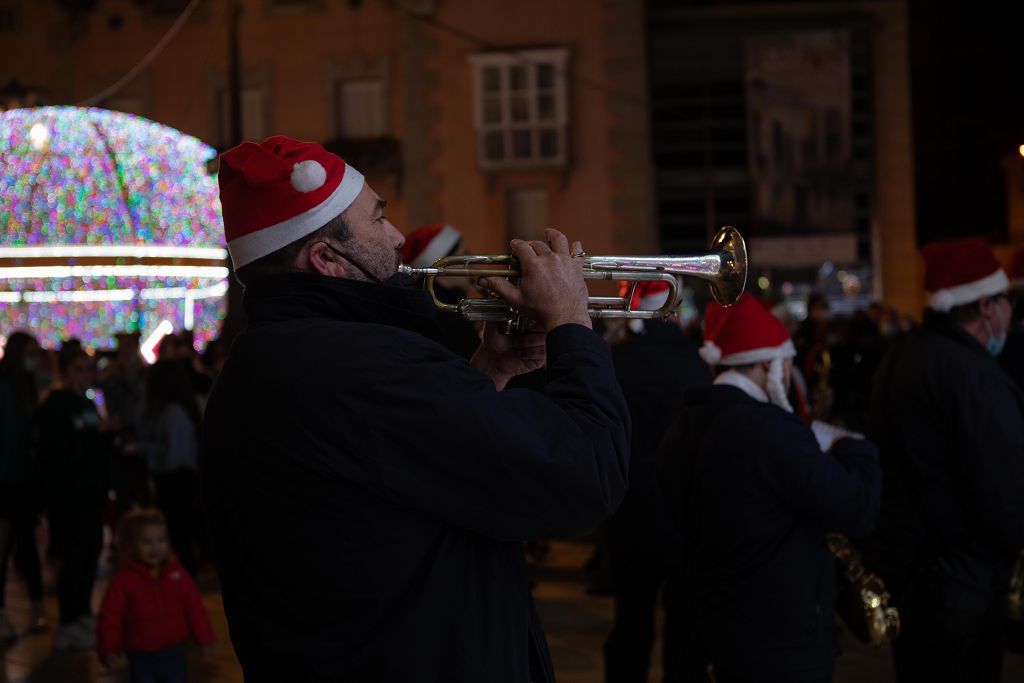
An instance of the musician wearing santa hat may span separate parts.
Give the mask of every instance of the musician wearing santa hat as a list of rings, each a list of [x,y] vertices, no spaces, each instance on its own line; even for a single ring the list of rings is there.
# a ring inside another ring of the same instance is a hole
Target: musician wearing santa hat
[[[430,295],[397,273],[404,239],[384,214],[385,203],[345,161],[314,144],[278,136],[234,148],[221,156],[219,180],[228,250],[244,288],[248,327],[235,340],[205,410],[202,461],[203,495],[233,644],[247,681],[523,683],[553,681],[549,652],[530,597],[521,542],[529,538],[582,533],[613,512],[627,489],[629,417],[605,343],[591,328],[581,259],[573,259],[566,236],[551,229],[545,242],[512,241],[522,272],[518,285],[502,280],[484,282],[538,323],[539,332],[511,338],[485,329],[482,346],[470,363],[446,349]],[[536,369],[547,360],[547,381],[540,391],[503,391],[510,377]]]
[[[1024,394],[997,362],[1011,321],[1011,305],[1006,296],[1010,282],[989,246],[975,239],[929,245],[923,249],[929,303],[922,326],[897,343],[883,360],[875,376],[868,430],[879,446],[885,483],[879,528],[865,547],[865,560],[882,576],[901,615],[902,632],[892,646],[899,681],[1000,681],[1008,579],[1016,550],[1024,543]]]
[[[710,664],[719,683],[738,681],[806,682],[831,680],[836,650],[833,629],[836,589],[833,559],[826,545],[826,532],[866,535],[873,528],[878,512],[880,473],[875,447],[866,440],[822,429],[817,434],[793,413],[786,396],[795,349],[785,328],[763,305],[746,293],[729,309],[710,303],[705,318],[705,342],[700,355],[719,372],[713,385],[686,391],[680,415],[661,448],[661,481],[671,516],[681,539],[684,568],[680,578],[686,585],[700,663]]]
[[[628,320],[628,337],[612,348],[616,372],[632,417],[629,481],[631,486],[617,512],[604,524],[612,593],[615,600],[615,622],[604,647],[605,683],[625,683],[647,680],[654,637],[655,612],[660,594],[664,617],[662,641],[662,680],[668,683],[681,680],[683,663],[688,645],[686,614],[680,607],[680,587],[676,584],[682,557],[657,480],[656,461],[658,446],[678,414],[685,389],[711,384],[711,373],[698,354],[698,344],[685,335],[677,320]],[[657,311],[669,301],[670,285],[662,280],[623,284],[620,296],[628,296],[633,285],[631,309]]]

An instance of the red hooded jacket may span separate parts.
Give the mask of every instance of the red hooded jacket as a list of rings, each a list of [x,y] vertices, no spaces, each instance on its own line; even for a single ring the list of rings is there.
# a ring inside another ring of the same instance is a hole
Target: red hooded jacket
[[[214,636],[198,590],[193,580],[175,557],[171,556],[154,578],[152,567],[133,559],[128,559],[112,578],[104,597],[97,625],[97,651],[104,662],[110,654],[124,652],[155,651],[178,645],[191,635],[201,646],[214,642]]]

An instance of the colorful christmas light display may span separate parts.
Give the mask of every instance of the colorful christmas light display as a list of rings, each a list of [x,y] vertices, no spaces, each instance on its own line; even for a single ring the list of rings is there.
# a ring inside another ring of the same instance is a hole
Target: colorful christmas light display
[[[0,112],[0,304],[0,335],[22,328],[34,333],[45,346],[54,346],[72,336],[95,348],[112,347],[114,332],[139,330],[145,338],[166,319],[178,330],[192,328],[198,345],[215,337],[224,314],[228,272],[216,180],[206,169],[216,151],[195,138],[137,116],[96,109],[46,107]]]

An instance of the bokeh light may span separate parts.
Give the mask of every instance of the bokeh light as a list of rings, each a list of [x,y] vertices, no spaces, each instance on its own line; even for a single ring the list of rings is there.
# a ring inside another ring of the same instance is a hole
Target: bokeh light
[[[0,112],[0,266],[0,334],[21,328],[33,332],[45,346],[57,346],[63,338],[77,337],[93,348],[110,348],[114,332],[138,331],[145,335],[166,318],[179,330],[191,325],[199,346],[216,336],[225,311],[227,265],[216,179],[206,168],[216,151],[195,138],[137,116],[92,108],[46,107]]]

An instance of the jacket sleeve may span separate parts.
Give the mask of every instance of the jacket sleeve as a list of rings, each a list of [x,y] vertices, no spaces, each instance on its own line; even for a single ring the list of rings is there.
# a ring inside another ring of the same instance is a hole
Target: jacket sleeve
[[[978,522],[993,544],[1012,552],[1024,544],[1024,407],[1024,397],[1010,379],[993,373],[977,372],[968,377],[969,381],[956,395],[956,415],[953,420],[958,464],[967,493],[967,514]]]
[[[496,392],[492,380],[438,345],[420,343],[414,351],[398,340],[398,348],[381,350],[396,361],[363,397],[350,390],[339,392],[338,400],[359,417],[360,425],[342,424],[337,437],[352,450],[362,450],[361,462],[370,467],[371,484],[397,503],[419,509],[443,521],[499,539],[518,540],[551,535],[572,535],[584,532],[614,512],[627,488],[629,415],[614,374],[609,348],[597,334],[578,325],[564,325],[550,332],[547,339],[547,382],[541,391],[517,389]],[[363,403],[352,405],[353,392]]]
[[[127,601],[125,582],[116,573],[108,586],[102,602],[97,623],[97,651],[101,661],[105,662],[111,654],[124,652],[123,630],[124,626],[123,619]]]
[[[208,645],[214,642],[215,638],[208,616],[202,602],[201,596],[195,583],[187,572],[182,572],[181,586],[182,596],[189,631],[196,642],[201,645]]]
[[[845,533],[854,536],[864,536],[871,532],[877,523],[880,506],[881,473],[876,446],[867,440],[847,438],[837,440],[829,453],[822,453],[811,429],[793,417],[781,424],[773,421],[772,430],[778,424],[779,434],[772,434],[772,442],[782,445],[767,450],[759,461],[760,473],[781,498],[800,512],[815,519],[825,531]]]

